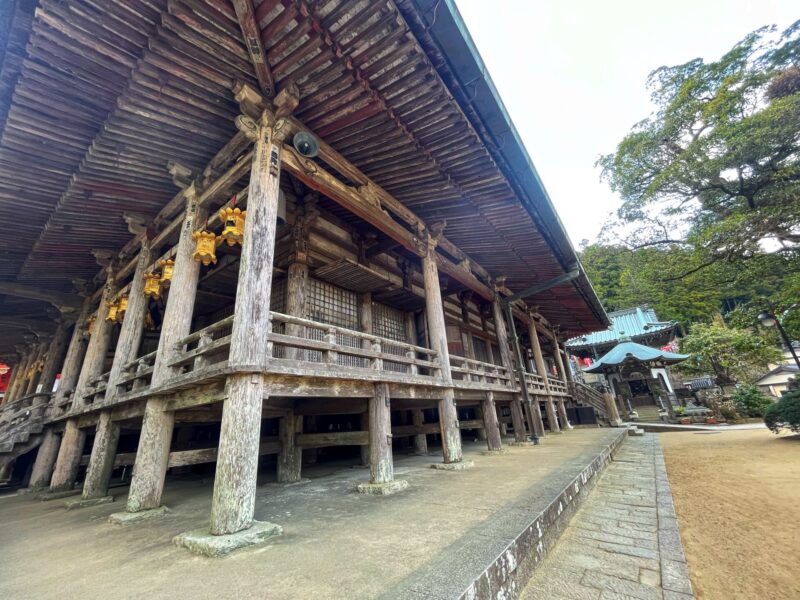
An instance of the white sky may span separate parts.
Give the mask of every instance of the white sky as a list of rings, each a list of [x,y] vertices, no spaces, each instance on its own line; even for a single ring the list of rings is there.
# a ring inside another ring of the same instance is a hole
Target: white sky
[[[609,214],[617,208],[619,200],[599,179],[600,171],[593,166],[599,155],[614,151],[631,126],[648,115],[652,109],[645,83],[647,75],[658,66],[682,64],[696,57],[715,60],[749,32],[764,25],[775,24],[782,30],[800,17],[800,4],[793,0],[672,0],[668,2],[649,0],[455,0],[478,49],[576,248],[582,239],[594,240]]]

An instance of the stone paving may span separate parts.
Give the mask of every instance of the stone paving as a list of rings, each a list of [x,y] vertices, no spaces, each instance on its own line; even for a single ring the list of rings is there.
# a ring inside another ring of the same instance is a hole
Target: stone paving
[[[619,450],[588,499],[575,516],[557,545],[537,570],[520,596],[524,600],[625,600],[629,599],[656,600],[690,600],[693,596],[660,444],[656,434],[647,434],[641,437],[630,437]]]

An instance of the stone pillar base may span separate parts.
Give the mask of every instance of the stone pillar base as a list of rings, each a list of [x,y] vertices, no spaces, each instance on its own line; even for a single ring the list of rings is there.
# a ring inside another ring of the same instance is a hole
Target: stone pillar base
[[[61,489],[63,490],[46,491],[39,494],[36,498],[42,501],[47,501],[59,499],[79,494],[81,493],[81,489],[71,489],[65,490]]]
[[[357,491],[362,494],[371,495],[382,495],[380,496],[390,495],[407,489],[409,484],[406,480],[394,480],[394,481],[382,483],[360,483],[357,487]]]
[[[114,496],[103,496],[103,497],[84,499],[77,499],[68,501],[64,503],[64,507],[68,510],[78,509],[114,502]]]
[[[474,466],[474,462],[470,460],[462,460],[462,461],[450,463],[434,463],[430,465],[431,468],[439,470],[460,471],[470,469]]]
[[[482,455],[488,456],[497,455],[507,454],[509,452],[507,448],[498,448],[500,449],[495,449],[482,451]]]
[[[165,506],[161,506],[156,508],[133,512],[124,511],[110,515],[108,519],[109,523],[122,526],[164,516],[170,512],[169,508]]]
[[[217,557],[226,555],[240,548],[263,544],[271,538],[283,534],[283,528],[270,522],[254,521],[250,528],[235,533],[223,535],[212,535],[208,529],[195,530],[183,533],[173,538],[173,543],[178,546],[183,547],[194,553],[209,557]]]

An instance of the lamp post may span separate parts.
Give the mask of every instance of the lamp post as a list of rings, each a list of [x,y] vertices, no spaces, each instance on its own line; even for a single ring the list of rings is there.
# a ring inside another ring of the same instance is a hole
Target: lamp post
[[[791,341],[779,320],[772,312],[765,311],[758,315],[758,319],[764,327],[770,327],[776,326],[784,342],[787,346],[793,357],[798,369],[800,369],[800,359],[795,351]],[[784,316],[788,310],[784,312]]]

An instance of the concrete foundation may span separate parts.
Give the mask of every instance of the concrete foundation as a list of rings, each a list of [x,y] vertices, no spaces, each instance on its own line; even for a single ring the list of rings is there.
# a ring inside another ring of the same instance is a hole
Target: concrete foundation
[[[383,483],[362,483],[357,486],[357,491],[362,494],[371,495],[390,495],[404,490],[408,488],[408,482],[405,480],[394,480],[394,481]]]
[[[122,526],[136,523],[156,518],[162,517],[170,513],[170,509],[164,505],[156,508],[134,512],[129,512],[125,511],[111,514],[108,519],[109,523]]]
[[[209,557],[220,557],[242,548],[263,544],[271,538],[283,534],[283,528],[271,522],[254,521],[250,528],[235,533],[223,535],[212,535],[207,528],[184,533],[173,538],[173,543],[178,546],[183,547],[194,553]]]
[[[114,502],[114,496],[105,496],[101,497],[88,499],[77,499],[68,501],[64,503],[64,507],[68,510],[72,510]]]

